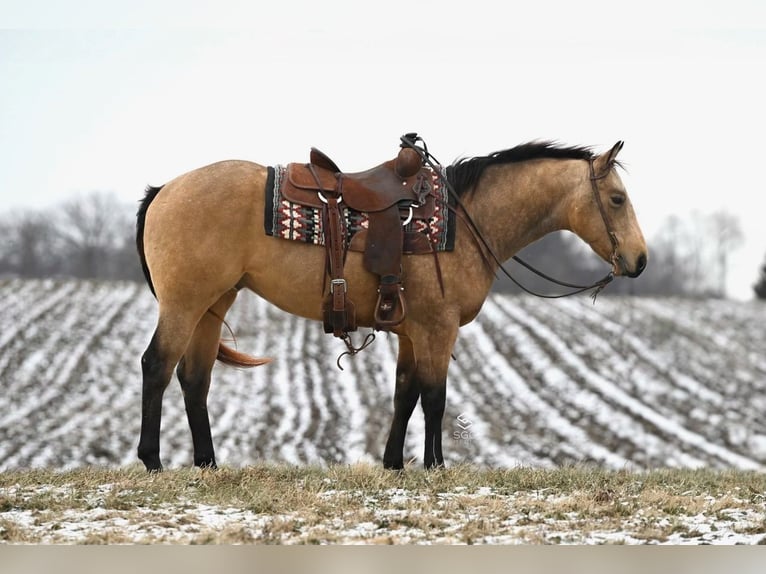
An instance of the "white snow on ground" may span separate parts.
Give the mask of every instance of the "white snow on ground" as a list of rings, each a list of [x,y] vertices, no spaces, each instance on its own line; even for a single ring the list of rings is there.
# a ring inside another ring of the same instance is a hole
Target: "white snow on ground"
[[[491,532],[466,536],[466,530],[473,520],[492,521],[491,515],[467,512],[449,513],[444,509],[458,500],[477,502],[491,501],[494,506],[523,509],[526,501],[556,505],[566,502],[566,497],[549,495],[542,491],[507,494],[499,494],[490,487],[481,487],[471,494],[459,488],[438,494],[426,528],[418,527],[413,519],[421,518],[420,510],[412,510],[408,505],[425,499],[403,489],[391,489],[374,496],[362,492],[329,490],[322,494],[325,501],[356,499],[364,501],[366,521],[358,522],[340,515],[309,522],[299,513],[265,514],[237,508],[206,505],[180,500],[175,504],[124,510],[107,509],[99,505],[112,486],[102,485],[87,510],[69,510],[53,513],[37,510],[11,510],[0,513],[2,521],[13,524],[36,542],[66,544],[89,542],[94,535],[103,541],[167,543],[214,542],[256,542],[265,540],[285,544],[321,543],[342,544],[508,544],[543,543],[588,545],[615,544],[711,545],[756,544],[764,541],[762,526],[766,518],[766,505],[760,504],[747,509],[715,507],[715,512],[701,512],[695,515],[675,514],[652,518],[641,511],[623,521],[619,529],[593,518],[570,512],[555,517],[522,510],[504,514],[504,518],[493,522]],[[40,485],[37,491],[60,497],[71,495],[66,487],[53,488]],[[14,493],[12,489],[0,489],[0,496]],[[711,509],[717,500],[710,496],[708,500]],[[671,533],[652,536],[651,531]],[[0,537],[4,527],[0,521]],[[226,538],[227,532],[236,536]]]

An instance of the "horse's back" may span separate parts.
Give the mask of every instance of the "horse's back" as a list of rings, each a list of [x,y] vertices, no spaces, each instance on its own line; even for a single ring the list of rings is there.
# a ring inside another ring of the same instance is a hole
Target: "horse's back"
[[[186,208],[193,210],[202,207],[224,206],[228,208],[240,203],[239,207],[246,208],[256,196],[262,196],[268,168],[253,162],[240,160],[225,160],[201,167],[180,175],[167,183],[153,203],[165,205],[166,209],[174,211]]]

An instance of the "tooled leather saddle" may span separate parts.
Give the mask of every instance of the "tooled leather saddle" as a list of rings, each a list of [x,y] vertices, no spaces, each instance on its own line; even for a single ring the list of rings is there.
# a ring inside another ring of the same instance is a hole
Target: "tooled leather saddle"
[[[288,201],[321,210],[325,233],[324,243],[327,251],[327,272],[330,278],[329,291],[323,302],[324,330],[344,339],[357,328],[354,304],[347,296],[348,287],[344,275],[344,263],[347,250],[362,251],[364,268],[379,277],[378,296],[374,313],[374,329],[389,330],[404,321],[406,314],[401,262],[403,253],[432,253],[432,245],[423,233],[405,233],[402,226],[414,217],[426,219],[434,213],[434,196],[432,192],[432,172],[424,165],[420,154],[412,148],[402,145],[397,157],[366,171],[355,173],[343,173],[329,157],[315,148],[311,149],[309,164],[289,163],[287,167],[281,193]],[[342,210],[347,208],[368,214],[368,228],[354,235],[347,246]]]

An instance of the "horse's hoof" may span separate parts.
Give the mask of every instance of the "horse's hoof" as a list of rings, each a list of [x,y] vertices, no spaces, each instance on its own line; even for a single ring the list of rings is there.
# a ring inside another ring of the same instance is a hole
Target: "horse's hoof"
[[[163,471],[163,466],[159,458],[159,457],[148,457],[139,457],[144,464],[147,472],[152,473],[158,473]]]

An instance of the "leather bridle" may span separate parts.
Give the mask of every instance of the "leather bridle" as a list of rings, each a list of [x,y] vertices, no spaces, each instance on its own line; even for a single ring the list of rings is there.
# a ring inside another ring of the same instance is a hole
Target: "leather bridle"
[[[606,210],[600,195],[598,187],[598,180],[606,178],[611,171],[612,165],[607,166],[607,169],[602,175],[595,175],[594,157],[588,160],[589,164],[590,179],[592,191],[606,230],[612,246],[612,251],[610,259],[613,269],[617,266],[619,257],[618,252],[619,242],[610,218]]]

